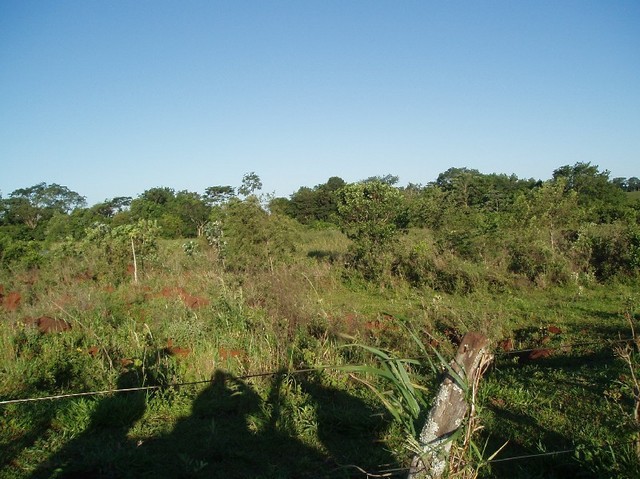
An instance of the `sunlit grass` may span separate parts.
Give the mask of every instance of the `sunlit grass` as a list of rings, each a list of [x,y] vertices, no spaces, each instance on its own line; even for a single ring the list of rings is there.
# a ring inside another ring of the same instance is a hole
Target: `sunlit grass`
[[[582,277],[567,285],[542,287],[511,279],[496,291],[480,273],[471,291],[449,292],[413,286],[401,278],[390,277],[380,284],[369,284],[347,273],[340,264],[349,242],[335,229],[304,229],[297,259],[245,274],[225,271],[216,256],[203,244],[187,254],[180,241],[162,242],[157,261],[142,272],[138,285],[129,277],[117,284],[90,278],[73,278],[74,265],[65,266],[70,272],[42,271],[34,283],[25,281],[27,274],[1,274],[5,291],[16,290],[25,298],[17,311],[7,311],[0,325],[0,395],[2,399],[141,385],[160,385],[166,388],[141,393],[0,406],[0,477],[55,477],[57,468],[73,473],[125,477],[303,477],[310,470],[309,476],[346,477],[353,471],[340,468],[349,463],[375,472],[383,464],[404,468],[411,457],[404,446],[406,434],[367,386],[359,384],[341,370],[323,369],[313,373],[287,375],[287,369],[370,364],[374,361],[364,352],[341,347],[353,341],[407,358],[421,355],[408,330],[450,359],[455,350],[450,335],[474,330],[485,333],[494,344],[511,337],[516,348],[555,348],[552,357],[524,364],[516,355],[497,353],[495,365],[481,384],[479,418],[484,427],[479,440],[489,439],[489,454],[508,441],[501,457],[589,445],[617,444],[632,437],[631,400],[625,381],[625,365],[615,358],[607,341],[629,336],[625,310],[636,316],[637,286],[634,282],[601,285]],[[547,477],[556,466],[569,474],[604,474],[632,464],[631,460],[595,454],[532,462],[532,468],[497,466],[482,472],[488,477]],[[24,324],[26,318],[46,315],[62,319],[72,324],[72,332],[43,334]],[[281,371],[271,376],[242,379],[249,373]],[[171,384],[214,379],[211,383],[178,387]],[[185,296],[207,299],[196,306],[185,301]],[[276,459],[287,449],[290,460]],[[561,332],[548,335],[550,325]]]

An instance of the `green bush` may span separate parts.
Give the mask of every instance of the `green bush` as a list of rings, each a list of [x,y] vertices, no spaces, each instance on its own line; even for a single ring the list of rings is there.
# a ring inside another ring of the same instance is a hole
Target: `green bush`
[[[133,264],[134,260],[133,256],[134,252],[138,270],[143,271],[145,265],[156,259],[160,229],[155,221],[140,220],[136,223],[113,227],[102,223],[97,223],[87,229],[85,238],[78,242],[72,240],[60,249],[61,255],[72,254],[82,258],[88,270],[109,282],[117,284],[127,277],[129,265]]]
[[[399,191],[391,185],[378,181],[367,181],[360,183],[347,185],[338,192],[338,211],[341,221],[343,233],[353,241],[349,248],[348,266],[359,272],[367,280],[378,280],[391,268],[391,249],[397,237],[401,220],[404,221],[403,198]]]
[[[221,211],[218,218],[211,222],[206,230],[209,243],[217,247],[219,255],[228,269],[239,271],[271,270],[275,264],[291,261],[295,246],[298,234],[295,221],[285,216],[276,213],[268,214],[261,206],[256,197],[250,196],[245,201],[236,200],[229,202]]]
[[[555,251],[548,245],[540,241],[534,241],[529,243],[519,242],[515,242],[508,246],[509,258],[509,262],[508,269],[513,273],[524,276],[532,282],[536,282],[541,285],[547,282],[554,284],[564,284],[571,278],[571,267],[568,258]]]
[[[636,276],[640,270],[640,227],[634,224],[628,224],[621,222],[610,224],[591,224],[581,229],[574,247],[575,251],[586,259],[589,267],[598,280],[605,281],[617,276]]]
[[[399,251],[396,256],[394,267],[394,272],[404,278],[416,287],[428,287],[434,290],[452,294],[467,294],[484,287],[486,283],[482,266],[460,258],[450,253],[438,252],[435,247],[424,241],[420,241],[407,249]]]
[[[36,241],[16,239],[5,233],[0,232],[0,267],[6,268],[12,265],[17,265],[26,268],[31,268],[39,266],[44,260],[41,243]]]

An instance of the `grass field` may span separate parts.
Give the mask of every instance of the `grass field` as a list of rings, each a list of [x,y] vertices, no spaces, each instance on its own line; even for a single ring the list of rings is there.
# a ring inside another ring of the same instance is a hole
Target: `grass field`
[[[491,339],[496,358],[480,386],[477,418],[483,427],[473,438],[486,459],[503,446],[493,463],[472,455],[467,458],[464,477],[638,477],[639,470],[635,447],[633,372],[637,370],[637,353],[628,365],[614,351],[624,345],[639,317],[637,282],[601,284],[580,277],[562,286],[541,286],[513,277],[497,288],[486,282],[469,292],[450,293],[415,287],[399,277],[376,285],[346,277],[340,263],[348,242],[336,229],[303,231],[295,259],[247,274],[225,271],[203,244],[190,249],[175,241],[163,242],[155,260],[142,270],[139,281],[110,282],[91,268],[91,258],[54,264],[35,273],[21,270],[3,274],[3,309],[0,324],[0,400],[155,385],[159,389],[0,405],[0,478],[76,477],[366,477],[366,472],[393,470],[402,478],[412,456],[405,446],[407,433],[366,385],[339,367],[376,362],[364,349],[343,347],[353,342],[383,349],[400,358],[415,357],[419,352],[408,330],[450,359],[456,350],[450,339],[467,331],[481,331]],[[417,368],[423,384],[433,394],[439,379],[429,368]],[[512,350],[546,349],[540,360],[500,348],[510,338]],[[51,318],[64,331],[42,332],[45,317]],[[374,377],[361,377],[384,392],[389,386]],[[419,428],[427,409],[416,422]]]

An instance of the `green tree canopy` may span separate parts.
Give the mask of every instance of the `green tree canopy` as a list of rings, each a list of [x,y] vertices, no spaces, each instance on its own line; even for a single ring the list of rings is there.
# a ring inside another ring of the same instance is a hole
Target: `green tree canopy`
[[[215,186],[212,186],[205,189],[204,197],[204,201],[210,206],[219,206],[228,201],[235,196],[235,190],[232,186],[224,185],[219,185]]]
[[[399,190],[388,184],[378,181],[369,181],[348,185],[339,190],[338,201],[338,212],[341,218],[343,231],[353,242],[350,249],[352,264],[368,279],[377,279],[389,265],[386,257],[398,231],[397,223],[403,210],[403,198]]]
[[[18,189],[12,192],[7,199],[2,200],[2,222],[6,225],[22,225],[32,231],[30,235],[32,239],[42,239],[43,231],[40,227],[52,218],[55,213],[67,214],[76,209],[84,207],[86,203],[86,198],[66,187],[54,183],[49,185],[45,182],[26,188]]]
[[[262,190],[262,182],[259,176],[254,172],[249,172],[244,175],[242,179],[242,184],[237,190],[240,195],[247,196],[251,195],[258,191]]]
[[[557,181],[563,179],[565,191],[574,191],[578,196],[578,203],[582,206],[591,210],[590,219],[596,221],[608,221],[623,216],[626,199],[624,192],[614,183],[609,181],[609,170],[600,171],[598,166],[579,162],[572,166],[566,165],[556,169],[553,173],[553,179]]]

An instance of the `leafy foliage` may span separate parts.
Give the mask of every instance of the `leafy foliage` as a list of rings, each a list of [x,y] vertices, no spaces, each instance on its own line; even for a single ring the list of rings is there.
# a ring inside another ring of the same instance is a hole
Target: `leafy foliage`
[[[353,242],[350,248],[351,261],[354,267],[368,279],[377,279],[390,267],[390,260],[388,254],[399,230],[399,221],[403,210],[402,197],[399,191],[388,184],[377,181],[366,182],[348,185],[341,189],[339,193],[338,212],[341,218],[342,230]]]
[[[243,271],[272,269],[274,264],[287,260],[295,250],[295,226],[292,220],[285,216],[267,213],[261,206],[258,199],[253,195],[244,200],[234,200],[225,205],[216,215],[217,219],[210,223],[207,229],[209,242],[217,247],[218,252],[226,267]]]

